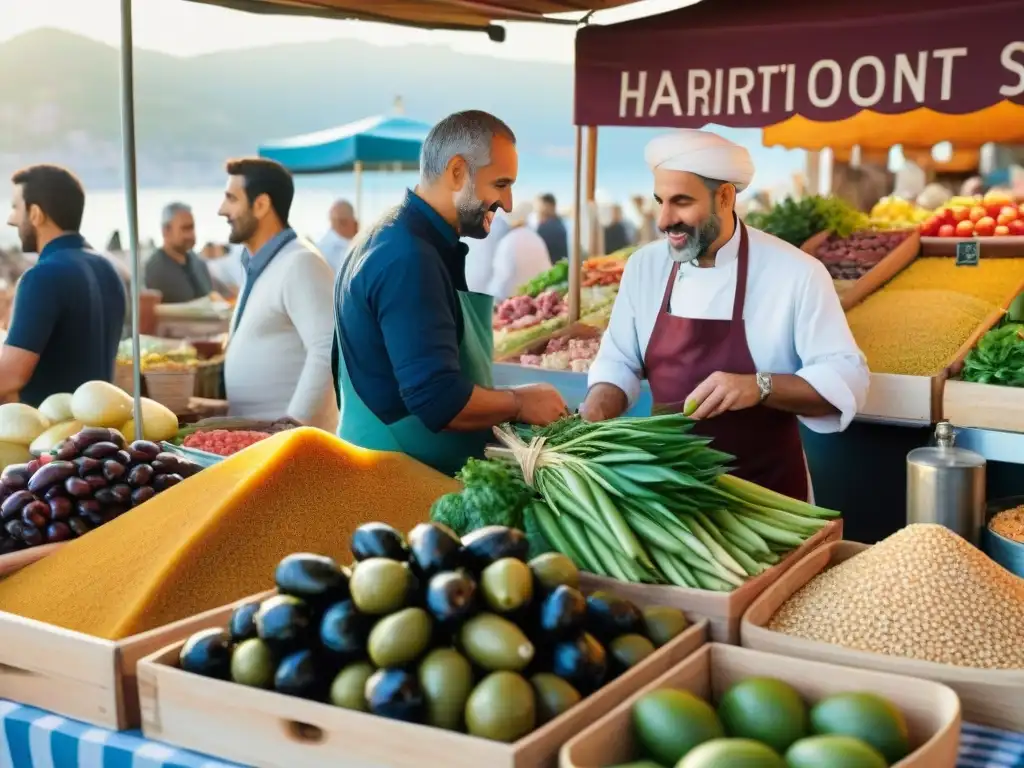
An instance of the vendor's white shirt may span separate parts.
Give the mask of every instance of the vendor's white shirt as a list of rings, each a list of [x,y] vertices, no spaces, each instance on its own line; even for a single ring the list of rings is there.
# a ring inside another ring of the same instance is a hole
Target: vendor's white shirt
[[[847,427],[866,399],[870,377],[867,364],[852,335],[828,271],[817,259],[768,234],[749,227],[749,268],[744,320],[748,345],[758,372],[799,375],[840,412],[825,417],[801,417],[801,422],[817,433],[839,432]],[[666,240],[658,240],[638,250],[628,261],[607,330],[589,374],[589,387],[599,383],[612,383],[627,394],[631,407],[639,396],[644,356],[657,318],[673,263]],[[739,227],[731,238],[718,252],[714,268],[702,268],[693,263],[681,265],[672,292],[669,312],[680,317],[727,320],[731,317],[737,276]]]
[[[499,241],[494,258],[493,270],[487,292],[499,301],[513,296],[518,288],[540,274],[549,270],[552,266],[546,243],[538,233],[524,225],[513,229]]]

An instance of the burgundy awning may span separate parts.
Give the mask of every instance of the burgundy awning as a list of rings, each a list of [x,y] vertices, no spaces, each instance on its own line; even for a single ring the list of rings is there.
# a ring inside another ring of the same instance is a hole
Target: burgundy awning
[[[696,127],[709,123],[739,127],[763,127],[799,114],[818,121],[844,119],[865,108],[892,115],[925,106],[943,113],[964,114],[1007,100],[1024,105],[1024,0],[777,0],[707,0],[679,10],[616,25],[584,27],[576,37],[575,124]]]

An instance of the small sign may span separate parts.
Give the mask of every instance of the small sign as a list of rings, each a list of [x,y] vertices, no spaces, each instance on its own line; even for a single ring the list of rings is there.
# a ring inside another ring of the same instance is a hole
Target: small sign
[[[956,266],[976,266],[979,264],[980,252],[980,243],[976,240],[956,242]]]

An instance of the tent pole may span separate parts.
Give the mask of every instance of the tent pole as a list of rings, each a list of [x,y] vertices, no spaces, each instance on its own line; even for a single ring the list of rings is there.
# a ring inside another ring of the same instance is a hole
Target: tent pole
[[[363,166],[362,161],[355,161],[354,166],[355,202],[355,210],[357,222],[362,219],[362,184]]]
[[[586,196],[588,215],[588,243],[590,256],[604,255],[603,238],[603,230],[600,218],[600,213],[596,204],[596,186],[597,182],[596,173],[598,142],[598,126],[588,126],[586,142],[587,149],[586,172],[587,185]]]
[[[140,264],[138,222],[137,178],[134,110],[132,5],[132,0],[120,0],[121,37],[120,46],[120,72],[122,139],[127,221],[130,253],[132,339],[134,440],[143,438],[143,420],[141,406],[141,373],[139,319],[140,311],[140,291],[139,278]]]
[[[583,126],[576,126],[575,151],[573,218],[573,235],[569,257],[569,291],[568,298],[570,323],[574,323],[580,319],[580,291],[582,263],[581,252],[582,184],[581,176],[583,168],[582,157]]]

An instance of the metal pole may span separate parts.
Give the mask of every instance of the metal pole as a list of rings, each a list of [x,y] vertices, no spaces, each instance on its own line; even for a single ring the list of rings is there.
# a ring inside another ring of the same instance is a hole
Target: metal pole
[[[140,263],[138,225],[137,179],[134,110],[132,8],[132,0],[120,0],[121,23],[120,67],[122,140],[127,221],[130,253],[132,338],[134,440],[143,439],[143,420],[141,406],[142,378],[141,374],[139,325],[140,305],[140,288],[139,281]]]
[[[576,126],[575,164],[573,233],[572,244],[569,256],[569,290],[568,299],[570,324],[579,320],[581,307],[580,302],[581,272],[582,267],[581,240],[581,219],[583,214],[582,195],[582,186],[583,130],[582,126]]]
[[[354,166],[355,204],[355,211],[357,222],[362,218],[362,188],[363,166],[361,161],[355,161]]]

